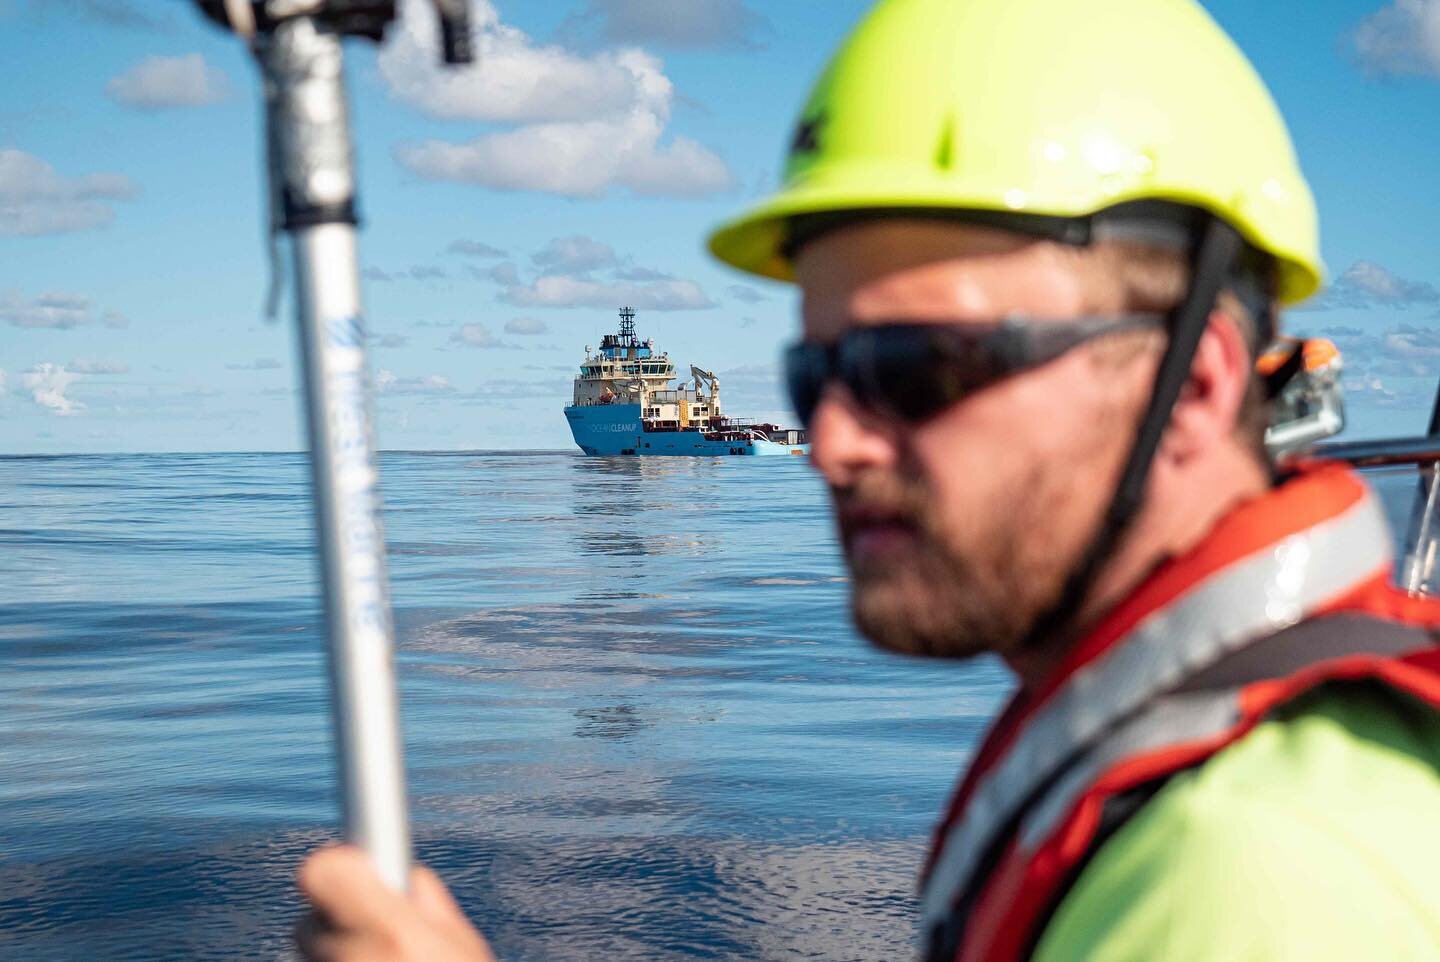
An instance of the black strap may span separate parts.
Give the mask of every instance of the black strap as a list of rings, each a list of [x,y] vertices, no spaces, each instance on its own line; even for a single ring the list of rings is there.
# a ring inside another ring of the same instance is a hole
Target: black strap
[[[1296,341],[1290,348],[1285,360],[1273,371],[1265,376],[1263,380],[1265,397],[1268,401],[1277,398],[1294,377],[1303,371],[1305,363],[1304,353],[1305,341]]]
[[[1435,645],[1440,638],[1434,629],[1405,625],[1362,614],[1337,614],[1304,621],[1239,649],[1188,678],[1174,693],[1240,687],[1264,679],[1287,677],[1310,665],[1354,655],[1399,656]]]
[[[1131,449],[1113,496],[1093,538],[1053,604],[1034,623],[1025,642],[1027,646],[1041,644],[1067,628],[1093,586],[1095,580],[1136,517],[1143,502],[1151,467],[1183,388],[1189,379],[1195,354],[1217,300],[1244,248],[1243,239],[1229,224],[1213,216],[1205,223],[1193,256],[1191,282],[1187,295],[1171,314],[1168,344],[1160,361],[1149,402],[1138,423]]]

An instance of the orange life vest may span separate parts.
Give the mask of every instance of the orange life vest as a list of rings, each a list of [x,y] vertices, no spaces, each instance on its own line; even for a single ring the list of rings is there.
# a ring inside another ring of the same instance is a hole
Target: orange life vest
[[[1243,736],[1278,707],[1320,685],[1369,680],[1418,697],[1440,710],[1440,653],[1434,646],[1440,602],[1413,597],[1391,586],[1391,538],[1378,504],[1353,471],[1338,465],[1312,464],[1266,495],[1231,512],[1196,550],[1163,566],[1078,643],[1048,683],[1015,697],[984,740],[937,833],[923,884],[923,929],[930,962],[1017,962],[1028,957],[1061,899],[1091,854],[1172,775],[1197,765]]]

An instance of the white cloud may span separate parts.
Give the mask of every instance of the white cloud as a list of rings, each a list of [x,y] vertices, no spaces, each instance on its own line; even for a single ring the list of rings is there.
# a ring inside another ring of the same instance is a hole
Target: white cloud
[[[106,86],[106,92],[114,100],[124,105],[146,110],[203,106],[220,102],[229,95],[230,85],[224,72],[207,63],[202,54],[194,53],[175,57],[151,56],[110,80]]]
[[[104,361],[89,359],[73,360],[66,365],[66,369],[72,373],[95,375],[121,375],[130,373],[130,366],[124,362]]]
[[[502,258],[508,255],[506,251],[480,241],[465,239],[457,239],[448,246],[447,253],[473,257],[488,258]]]
[[[505,332],[520,335],[537,336],[549,333],[548,327],[543,320],[532,318],[514,318],[507,322],[504,327]]]
[[[503,288],[499,296],[501,300],[520,307],[613,307],[624,302],[641,309],[662,311],[704,309],[716,306],[696,282],[678,278],[663,272],[635,265],[630,256],[621,256],[609,245],[582,234],[553,239],[529,258],[541,273],[526,284],[513,264],[505,262],[487,270],[472,268],[470,273],[477,278],[495,282]],[[599,280],[591,275],[598,271],[606,271],[609,279]]]
[[[1402,278],[1378,264],[1366,261],[1360,261],[1351,266],[1341,277],[1342,283],[1371,296],[1382,303],[1432,303],[1440,300],[1440,293],[1429,283]]]
[[[456,389],[447,377],[437,374],[412,377],[399,377],[390,370],[381,368],[377,373],[376,384],[380,393],[394,395],[440,395],[453,393]]]
[[[278,359],[271,357],[260,357],[251,362],[239,363],[231,363],[226,365],[227,370],[248,371],[278,370],[285,366]]]
[[[1395,0],[1391,4],[1367,17],[1356,30],[1353,39],[1360,61],[1368,69],[1380,75],[1426,75],[1440,77],[1440,0]]]
[[[452,334],[450,338],[450,342],[461,345],[485,349],[513,349],[515,345],[510,344],[496,337],[483,323],[469,323],[461,326],[459,330]]]
[[[518,124],[513,130],[485,134],[465,143],[432,140],[397,147],[397,157],[407,168],[427,179],[456,181],[505,190],[524,190],[594,198],[620,186],[640,195],[697,196],[730,189],[735,180],[721,158],[700,144],[679,136],[662,145],[675,91],[659,60],[639,49],[601,52],[584,58],[558,47],[539,45],[523,32],[500,23],[493,6],[484,0],[472,3],[477,29],[478,65],[457,71],[438,65],[436,30],[428,3],[406,2],[401,29],[380,55],[380,69],[394,96],[437,117]]]
[[[1401,324],[1382,327],[1367,324],[1363,326],[1328,326],[1315,331],[1300,332],[1306,335],[1314,333],[1332,340],[1341,351],[1344,363],[1346,392],[1358,385],[1373,392],[1383,382],[1386,388],[1408,394],[1418,378],[1423,379],[1424,389],[1432,394],[1437,360],[1440,356],[1440,329]]]
[[[793,413],[786,398],[779,364],[772,362],[765,362],[726,369],[718,372],[723,391],[729,398],[734,410],[742,410],[750,416],[784,425],[793,425]]]
[[[46,361],[20,374],[21,385],[29,392],[34,403],[60,416],[74,415],[85,409],[83,404],[66,396],[66,390],[81,376],[58,364]]]
[[[613,52],[589,57],[575,55],[557,46],[538,45],[524,32],[501,23],[493,5],[485,0],[471,2],[472,27],[475,39],[476,64],[461,69],[442,64],[438,55],[438,30],[429,1],[408,0],[401,5],[402,18],[378,57],[379,69],[393,97],[440,118],[515,123],[582,120],[598,116],[621,116],[642,96],[637,86],[643,80]]]
[[[553,397],[571,389],[572,384],[559,379],[553,380],[527,381],[516,379],[497,379],[480,384],[470,397],[477,400],[496,399],[517,399],[539,397]]]
[[[1417,328],[1407,325],[1400,325],[1386,332],[1384,336],[1384,346],[1399,357],[1428,360],[1440,358],[1440,330],[1428,328]]]
[[[1383,409],[1414,409],[1425,404],[1430,398],[1429,385],[1417,392],[1410,381],[1392,381],[1372,373],[1362,371],[1346,374],[1342,381],[1347,403],[1359,407]]]
[[[582,235],[573,235],[566,237],[552,239],[543,249],[531,255],[532,262],[548,272],[557,273],[579,273],[618,265],[618,259],[613,248],[604,243]]]
[[[778,388],[782,379],[778,364],[768,362],[740,366],[719,372],[723,383],[733,386],[739,385],[762,388]]]
[[[136,192],[133,182],[120,174],[98,173],[72,178],[63,177],[49,164],[38,157],[15,148],[0,148],[0,235],[30,236],[86,230],[108,225],[114,218],[114,208],[108,201],[130,199]]]
[[[362,275],[365,279],[378,282],[390,282],[407,279],[421,281],[428,280],[445,279],[448,275],[444,268],[432,265],[417,265],[410,266],[409,270],[392,272],[374,266],[363,268]]]
[[[618,279],[637,281],[674,280],[674,275],[649,268],[637,266],[625,266],[614,271],[613,276]]]
[[[756,303],[768,300],[768,297],[756,289],[747,285],[733,284],[726,288],[726,293],[736,300],[748,303]]]
[[[656,148],[645,143],[644,135],[639,135],[637,147],[624,162],[626,166],[618,173],[617,182],[644,196],[702,196],[731,189],[736,182],[723,160],[707,148],[692,140],[677,136],[668,147]]]
[[[507,288],[501,296],[506,302],[523,307],[612,307],[618,304],[629,304],[639,309],[665,311],[704,309],[717,306],[693,280],[671,280],[640,283],[630,282],[606,282],[562,275],[543,275],[528,285],[517,285]]]
[[[507,261],[488,268],[480,268],[470,264],[464,265],[467,271],[475,280],[490,281],[507,287],[520,283],[519,272],[514,264]]]
[[[14,326],[29,328],[72,329],[79,326],[93,324],[96,318],[89,299],[82,295],[64,292],[54,292],[43,294],[32,300],[22,300],[11,291],[0,295],[0,319]]]
[[[1440,292],[1432,283],[1403,277],[1376,263],[1362,260],[1354,263],[1306,309],[1311,310],[1324,310],[1336,308],[1369,309],[1382,307],[1405,308],[1440,304]]]
[[[604,122],[538,125],[481,137],[461,145],[437,140],[397,148],[400,162],[426,179],[451,181],[498,189],[550,193],[580,198],[597,198],[619,185],[645,196],[701,196],[729,189],[733,180],[724,162],[701,145],[679,137],[669,147],[657,148],[661,125],[653,115],[639,115],[621,129]]]
[[[572,29],[597,28],[602,39],[614,43],[654,43],[677,47],[749,46],[755,44],[755,35],[769,24],[765,18],[751,9],[743,0],[587,0],[586,9],[567,25]]]

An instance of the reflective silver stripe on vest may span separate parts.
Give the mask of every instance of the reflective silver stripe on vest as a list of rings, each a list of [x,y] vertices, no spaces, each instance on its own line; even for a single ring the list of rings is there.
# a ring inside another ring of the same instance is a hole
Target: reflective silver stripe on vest
[[[1356,504],[1334,517],[1269,546],[1211,575],[1168,606],[1147,616],[1124,639],[1070,677],[1025,726],[1013,748],[979,782],[960,819],[947,830],[938,860],[923,893],[922,918],[926,930],[943,921],[998,833],[1011,823],[1020,806],[1066,761],[1104,731],[1185,678],[1249,642],[1284,629],[1391,564],[1391,538],[1379,507],[1367,491]]]
[[[1228,731],[1239,721],[1241,713],[1239,688],[1159,697],[1104,738],[1098,750],[1090,753],[1055,783],[1026,815],[1019,829],[1018,838],[1022,851],[1033,851],[1049,838],[1091,785],[1111,767],[1127,758],[1168,746],[1191,742]]]

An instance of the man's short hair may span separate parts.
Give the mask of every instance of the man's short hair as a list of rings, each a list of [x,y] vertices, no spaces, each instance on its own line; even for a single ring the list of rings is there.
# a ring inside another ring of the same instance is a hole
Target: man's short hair
[[[1191,271],[1186,255],[1177,250],[1121,240],[1101,240],[1081,250],[1086,258],[1094,258],[1098,268],[1119,282],[1126,310],[1141,312],[1166,312],[1174,309],[1185,297],[1189,287]],[[1274,335],[1275,304],[1271,301],[1259,299],[1252,279],[1244,282],[1247,289],[1243,294],[1232,285],[1220,292],[1217,307],[1234,321],[1246,343],[1251,374],[1236,423],[1236,437],[1260,459],[1265,460],[1264,436],[1268,421],[1268,401],[1263,380],[1254,370],[1255,363]],[[1260,269],[1262,265],[1252,264],[1248,270]]]

